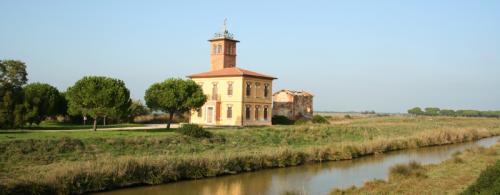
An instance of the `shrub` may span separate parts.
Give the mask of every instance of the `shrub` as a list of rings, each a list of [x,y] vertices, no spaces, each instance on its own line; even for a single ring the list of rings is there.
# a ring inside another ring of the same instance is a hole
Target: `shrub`
[[[294,124],[294,121],[290,119],[285,116],[280,115],[276,115],[272,117],[272,124],[275,125],[289,125]]]
[[[314,123],[323,124],[327,124],[329,123],[328,120],[324,117],[320,115],[314,115],[312,119],[313,124]]]
[[[295,125],[302,125],[307,124],[310,120],[303,118],[301,119],[299,119],[294,122]]]
[[[178,132],[185,135],[198,138],[208,138],[212,137],[212,133],[203,129],[204,128],[200,126],[195,124],[185,124],[181,126],[183,127],[178,128],[177,131]]]
[[[453,158],[453,162],[456,163],[464,163],[464,159],[462,157],[458,156],[454,156]]]
[[[465,195],[472,194],[500,194],[500,160],[493,165],[488,167],[483,171],[481,173],[478,179],[463,192],[461,193]]]
[[[403,178],[412,176],[417,177],[426,177],[424,168],[420,163],[413,161],[408,164],[397,164],[390,168],[390,178]]]
[[[461,151],[457,151],[453,153],[452,156],[452,161],[455,163],[464,163],[464,159],[461,156],[462,152]]]
[[[348,119],[352,119],[352,116],[350,115],[344,115],[344,118]]]

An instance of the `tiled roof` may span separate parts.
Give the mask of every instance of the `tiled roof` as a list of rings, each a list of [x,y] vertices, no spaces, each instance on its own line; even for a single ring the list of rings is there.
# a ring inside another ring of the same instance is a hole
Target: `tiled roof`
[[[281,89],[283,90],[280,90],[274,93],[275,94],[277,94],[283,92],[294,95],[303,96],[314,96],[313,94],[305,91],[297,91],[285,89]]]
[[[230,67],[232,68],[226,68],[218,70],[211,71],[194,74],[187,76],[190,78],[198,78],[219,77],[240,76],[245,76],[261,78],[270,79],[277,79],[274,77],[262,74],[247,70],[235,67]]]

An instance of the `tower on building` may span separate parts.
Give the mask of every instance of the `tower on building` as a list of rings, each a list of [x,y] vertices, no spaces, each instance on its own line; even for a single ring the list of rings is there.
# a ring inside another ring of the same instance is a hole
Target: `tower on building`
[[[228,32],[226,24],[226,20],[224,20],[224,24],[222,28],[221,32],[215,34],[213,38],[209,40],[211,47],[211,71],[218,70],[226,68],[231,68],[236,66],[236,45],[239,41],[234,38],[232,34]]]

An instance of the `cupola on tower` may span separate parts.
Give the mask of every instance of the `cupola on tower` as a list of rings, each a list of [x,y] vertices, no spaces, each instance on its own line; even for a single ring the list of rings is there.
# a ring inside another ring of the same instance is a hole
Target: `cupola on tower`
[[[211,71],[218,70],[226,68],[231,68],[236,66],[236,45],[239,41],[234,39],[233,35],[227,31],[226,22],[225,20],[221,32],[215,34],[213,38],[209,40],[211,47]]]

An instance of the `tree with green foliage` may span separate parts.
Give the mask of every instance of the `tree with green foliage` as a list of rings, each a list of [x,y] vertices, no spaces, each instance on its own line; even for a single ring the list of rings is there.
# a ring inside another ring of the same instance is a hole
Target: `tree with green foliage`
[[[458,116],[471,117],[479,117],[481,116],[481,112],[476,110],[457,110],[456,112]]]
[[[415,107],[413,108],[408,110],[409,115],[410,114],[420,116],[418,115],[423,115],[424,113],[420,107]]]
[[[500,118],[500,111],[482,111],[481,114],[481,116],[487,117],[491,117]]]
[[[422,115],[435,116],[439,115],[443,116],[447,116],[472,117],[481,117],[500,118],[500,111],[489,111],[467,110],[454,110],[448,109],[430,108],[426,108],[424,113],[419,107],[414,107],[416,108],[409,109],[408,112],[409,114],[418,115]]]
[[[106,117],[110,118],[123,116],[123,114],[127,112],[131,101],[129,91],[122,80],[99,76],[86,76],[75,83],[75,85],[67,89],[66,95],[68,102],[68,113],[74,115],[90,116],[94,119],[93,130],[96,131],[97,127],[97,121],[98,117]]]
[[[23,104],[25,111],[24,117],[24,121],[31,125],[33,123],[37,125],[47,117],[65,113],[63,111],[66,107],[64,99],[56,88],[48,84],[40,83],[33,83],[27,85],[23,87],[24,95],[24,99]]]
[[[27,78],[26,66],[24,62],[15,60],[0,60],[0,85],[10,85],[16,87],[21,87],[26,83],[28,79]]]
[[[456,116],[456,114],[454,110],[448,109],[443,109],[439,111],[439,114],[442,116]]]
[[[25,63],[20,61],[14,60],[0,60],[0,128],[13,128],[22,126],[24,123],[23,119],[23,115],[24,111],[22,103],[23,99],[23,92],[22,87],[27,81],[27,76],[26,67]]]
[[[207,99],[203,92],[201,87],[197,85],[194,81],[190,80],[176,79],[171,78],[159,83],[155,83],[148,88],[145,94],[146,105],[151,109],[165,112],[169,114],[169,118],[167,122],[167,129],[170,129],[170,125],[171,125],[174,114],[179,114],[195,109],[199,108],[204,105]]]
[[[438,116],[440,111],[440,109],[435,107],[427,107],[426,109],[425,107],[425,112],[424,114],[428,116]]]
[[[135,117],[143,115],[147,115],[151,113],[150,112],[149,108],[144,105],[140,100],[132,100],[130,105],[128,113],[129,113],[129,120],[133,120]]]

